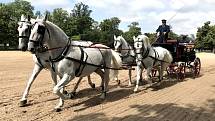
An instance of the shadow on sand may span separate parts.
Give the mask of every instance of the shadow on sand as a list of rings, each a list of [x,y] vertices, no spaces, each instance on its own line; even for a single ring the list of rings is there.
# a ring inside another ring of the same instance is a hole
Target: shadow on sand
[[[208,100],[207,102],[210,109],[214,109],[212,110],[208,110],[190,105],[184,106],[182,107],[176,104],[172,103],[161,104],[149,105],[148,104],[144,105],[134,105],[130,106],[130,110],[135,110],[135,114],[127,112],[124,117],[117,117],[117,113],[115,116],[107,116],[103,113],[97,112],[99,113],[93,113],[85,115],[76,116],[76,117],[70,119],[69,121],[92,121],[90,120],[97,121],[145,121],[193,121],[214,121],[215,117],[215,113],[214,115],[215,109],[215,99],[211,100]]]

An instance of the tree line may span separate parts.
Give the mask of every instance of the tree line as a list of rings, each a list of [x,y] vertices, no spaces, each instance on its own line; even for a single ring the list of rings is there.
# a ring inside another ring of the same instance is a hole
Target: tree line
[[[23,13],[25,15],[29,15],[33,18],[36,18],[38,16],[43,16],[44,14],[48,14],[48,20],[52,22],[61,28],[71,39],[76,40],[83,40],[101,43],[103,43],[111,47],[113,46],[113,35],[122,35],[129,43],[133,43],[133,36],[141,35],[141,29],[138,22],[131,22],[128,26],[129,30],[124,32],[118,28],[121,21],[118,17],[114,17],[105,19],[100,22],[94,20],[91,16],[92,10],[90,10],[89,6],[81,2],[74,5],[72,10],[69,12],[61,8],[57,8],[52,11],[54,12],[45,11],[43,14],[39,11],[33,12],[34,8],[31,3],[23,0],[14,0],[16,1],[6,4],[0,3],[0,44],[5,44],[9,43],[10,47],[18,47],[18,33],[17,29],[18,25],[16,24],[20,21],[20,17]],[[196,47],[200,48],[203,47],[210,47],[215,45],[215,41],[214,40],[215,36],[214,31],[215,33],[215,26],[210,26],[210,22],[206,22],[203,26],[198,28],[196,42]],[[178,35],[171,31],[169,35],[170,39],[178,39],[179,41],[183,41],[192,39],[185,35]],[[156,37],[156,33],[143,33],[148,36],[151,42],[155,41]]]

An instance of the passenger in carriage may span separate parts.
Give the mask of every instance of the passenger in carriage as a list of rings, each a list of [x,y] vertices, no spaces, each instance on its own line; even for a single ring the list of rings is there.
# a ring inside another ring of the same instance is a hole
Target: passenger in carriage
[[[156,31],[157,37],[157,41],[156,39],[157,43],[166,43],[167,39],[168,39],[168,35],[170,31],[170,26],[166,25],[166,20],[164,19],[160,20],[162,21],[162,25],[160,25]]]

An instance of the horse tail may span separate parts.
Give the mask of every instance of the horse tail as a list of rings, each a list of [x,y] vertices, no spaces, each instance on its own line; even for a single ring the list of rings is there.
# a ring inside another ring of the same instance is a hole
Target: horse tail
[[[113,66],[117,67],[115,68],[120,68],[122,65],[122,61],[120,56],[119,53],[118,53],[113,50],[111,50],[112,56],[112,60]]]
[[[112,80],[116,78],[119,79],[117,78],[119,73],[119,70],[116,69],[118,69],[122,66],[122,62],[121,58],[118,53],[112,50],[111,49],[112,56],[111,63],[111,67],[114,68],[110,70],[110,80]]]

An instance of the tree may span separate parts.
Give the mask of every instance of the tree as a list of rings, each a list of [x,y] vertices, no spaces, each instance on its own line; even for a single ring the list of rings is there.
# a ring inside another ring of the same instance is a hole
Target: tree
[[[89,10],[89,6],[84,4],[81,2],[82,3],[75,4],[75,5],[72,11],[71,16],[73,18],[69,19],[72,20],[71,26],[72,25],[76,25],[72,27],[74,31],[73,32],[73,36],[74,34],[77,35],[81,35],[81,39],[88,40],[87,33],[87,32],[91,30],[91,25],[92,27],[93,20],[90,16],[90,15],[92,11],[93,10]]]
[[[11,45],[9,46],[17,47],[18,43],[17,26],[17,24],[20,19],[21,14],[23,14],[33,16],[33,10],[34,8],[29,2],[21,0],[14,0],[16,1],[8,4],[1,4],[0,11],[0,26],[1,30],[0,37],[0,43],[7,44],[5,43],[9,43]]]
[[[103,20],[100,24],[99,26],[101,30],[101,40],[99,41],[106,43],[108,46],[113,47],[113,36],[116,35],[121,35],[123,32],[122,31],[118,29],[120,22],[121,22],[119,18],[115,17],[112,18]]]
[[[146,33],[144,34],[148,37],[151,44],[155,42],[156,42],[156,33]]]
[[[210,21],[206,21],[208,22],[205,22],[203,26],[198,28],[197,33],[196,37],[197,36],[195,43],[196,47],[197,48],[205,48],[212,49],[215,45],[215,28],[214,24],[213,26],[210,25]]]
[[[139,23],[137,22],[132,22],[129,26],[128,24],[129,30],[124,33],[123,35],[126,40],[130,43],[133,43],[133,36],[137,36],[141,34],[141,28],[137,26],[139,26]]]
[[[101,36],[101,32],[99,27],[99,23],[96,21],[95,20],[92,24],[91,30],[86,32],[87,36],[88,35],[87,39],[88,41],[97,42],[100,40]]]
[[[170,31],[169,34],[168,39],[170,39],[177,40],[179,36],[175,33],[172,31]]]
[[[68,31],[69,27],[68,25],[70,24],[67,24],[69,19],[69,15],[67,11],[62,9],[63,8],[56,8],[56,10],[55,8],[51,14],[51,18],[52,22],[56,24],[58,26],[67,34],[69,34],[70,31],[69,30]]]

